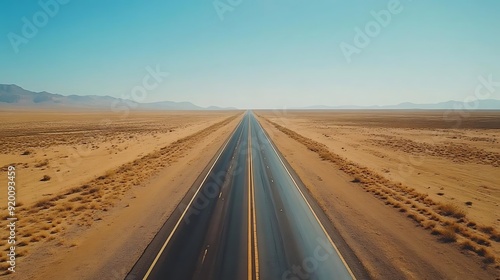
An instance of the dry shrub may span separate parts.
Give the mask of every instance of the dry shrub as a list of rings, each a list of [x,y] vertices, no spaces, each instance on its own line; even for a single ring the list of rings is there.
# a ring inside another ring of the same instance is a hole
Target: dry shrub
[[[487,253],[484,257],[484,258],[483,262],[487,264],[490,264],[495,263],[496,259],[496,257],[494,255],[490,254]]]
[[[467,240],[460,243],[460,247],[461,249],[470,251],[475,252],[478,256],[483,257],[484,257],[483,262],[487,264],[495,263],[496,259],[495,255],[488,250],[484,248],[475,246],[473,243],[468,240]]]
[[[489,251],[484,248],[480,248],[476,250],[476,252],[479,256],[483,256],[483,257],[488,255],[490,254]]]
[[[65,201],[67,202],[62,203],[59,207],[60,210],[63,211],[71,211],[73,209],[73,205],[69,202]]]
[[[49,162],[46,158],[44,161],[38,162],[33,166],[37,168],[38,168],[46,166],[50,163]]]
[[[490,264],[495,263],[496,259],[495,255],[488,250],[484,248],[474,248],[474,250],[478,256],[484,257],[483,262],[486,264]]]
[[[493,234],[495,231],[494,227],[490,226],[478,226],[478,229],[484,233],[489,234]]]
[[[26,255],[27,254],[27,250],[17,250],[16,255],[18,257],[22,257]]]
[[[484,238],[480,236],[472,236],[471,239],[473,241],[480,245],[489,246],[492,244],[487,240]]]
[[[447,203],[439,205],[438,209],[439,209],[441,215],[454,217],[455,218],[461,218],[465,217],[466,214],[464,209],[461,207],[455,204],[451,203]]]
[[[431,234],[440,236],[439,240],[442,242],[448,243],[455,242],[457,239],[457,235],[454,228],[451,226],[447,226],[445,227],[434,227],[431,232]]]
[[[51,200],[48,201],[55,202],[56,202],[65,198],[67,197],[64,195],[58,195],[56,196],[55,196],[49,199]]]
[[[440,218],[437,214],[433,213],[431,213],[429,218],[434,221],[439,221],[440,219]]]
[[[436,222],[432,221],[424,221],[423,223],[422,221],[422,226],[426,229],[434,229],[436,225]]]
[[[99,205],[94,201],[90,203],[89,208],[92,209],[98,209],[99,207],[98,208]]]
[[[55,205],[52,201],[48,200],[42,200],[38,202],[34,205],[37,208],[43,209],[47,209]]]
[[[39,180],[42,181],[48,181],[52,178],[48,175],[45,175]]]
[[[74,197],[69,200],[71,202],[75,202],[80,201],[84,198],[81,196],[78,196]]]
[[[87,195],[95,193],[99,191],[100,189],[98,187],[95,187],[91,188],[84,192],[82,192],[82,195]]]
[[[492,233],[490,237],[490,239],[496,242],[500,242],[500,233],[496,231]]]
[[[351,179],[351,182],[356,183],[361,183],[362,181],[363,180],[359,177],[355,177],[352,181]]]
[[[75,210],[75,211],[79,211],[87,209],[87,205],[82,205],[78,206]]]
[[[471,228],[476,229],[476,223],[471,221],[469,222],[468,222],[466,226]]]
[[[61,228],[59,227],[54,227],[50,232],[50,234],[54,234],[60,232],[61,230]]]
[[[31,237],[30,242],[33,243],[39,242],[39,241],[43,239],[38,235],[36,236]]]
[[[410,217],[409,218],[414,220],[415,221],[420,224],[424,219],[425,218],[423,218],[418,214],[414,213],[410,213],[406,215],[408,216],[406,217]]]
[[[45,231],[50,229],[51,227],[48,225],[43,225],[42,227],[41,225],[41,230],[45,230]]]
[[[467,240],[460,243],[460,248],[464,250],[475,251],[475,247],[473,243],[471,241]]]
[[[66,195],[70,195],[75,193],[82,192],[82,191],[87,189],[91,186],[87,185],[82,185],[82,186],[70,189],[67,193],[64,194]]]

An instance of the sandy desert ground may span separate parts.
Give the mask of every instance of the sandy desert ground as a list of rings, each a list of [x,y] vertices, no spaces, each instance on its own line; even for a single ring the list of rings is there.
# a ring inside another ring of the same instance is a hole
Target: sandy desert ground
[[[467,115],[448,115],[445,121],[441,112],[337,112],[257,111],[261,123],[329,217],[341,236],[359,258],[374,279],[465,279],[498,279],[500,275],[500,218],[498,209],[500,201],[500,179],[498,175],[500,160],[500,113],[484,112]],[[17,167],[18,207],[18,274],[0,276],[6,279],[123,279],[149,242],[176,207],[188,189],[241,119],[241,112],[134,112],[124,118],[112,113],[94,112],[0,112],[0,148],[0,166],[5,175],[0,178],[0,184],[7,185],[6,169],[11,163]],[[3,224],[6,217],[6,197],[1,195],[0,208]],[[6,251],[6,230],[0,233],[0,247]],[[5,258],[2,254],[2,271],[5,271]]]
[[[16,166],[17,206],[17,272],[3,277],[21,279],[83,279],[82,274],[89,279],[123,279],[161,225],[175,208],[188,189],[239,121],[241,112],[131,112],[127,117],[108,112],[22,112],[9,111],[0,113],[0,166],[4,175],[0,179],[2,185],[7,185],[7,169],[10,164]],[[6,223],[7,196],[1,196],[0,205],[2,224]],[[7,231],[0,231],[0,245],[3,250],[8,250]],[[6,255],[2,254],[1,265],[2,273],[6,271]]]
[[[500,279],[500,241],[500,112],[380,111],[256,111],[266,130],[325,211],[348,244],[358,256],[373,277],[377,279]]]

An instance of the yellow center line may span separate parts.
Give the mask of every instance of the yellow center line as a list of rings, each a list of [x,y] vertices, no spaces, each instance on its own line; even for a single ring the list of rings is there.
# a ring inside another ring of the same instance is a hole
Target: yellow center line
[[[258,245],[257,236],[256,223],[255,196],[255,192],[253,178],[253,173],[250,173],[251,182],[250,187],[251,185],[252,204],[253,214],[253,233],[254,241],[255,263],[255,280],[259,280],[259,262]],[[253,172],[253,160],[251,150],[250,148],[249,159],[250,157],[250,171]],[[251,146],[252,143],[251,138],[251,126],[249,125],[250,134],[249,135],[249,145]]]
[[[251,176],[251,172],[250,155],[247,160],[248,170],[248,185],[249,189],[248,194],[248,236],[247,234],[248,242],[248,249],[247,247],[248,253],[248,280],[253,280],[252,265],[252,218],[251,205],[251,184],[252,184],[251,180],[252,174]],[[248,148],[248,152],[249,156],[251,153],[251,149],[250,144],[249,142]],[[250,125],[249,127],[249,134],[250,132]]]

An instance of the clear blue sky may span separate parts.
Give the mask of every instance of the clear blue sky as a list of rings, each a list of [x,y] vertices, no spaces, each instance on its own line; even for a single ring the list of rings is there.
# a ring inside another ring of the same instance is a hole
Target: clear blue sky
[[[160,69],[171,74],[156,88],[148,92],[146,101],[189,101],[202,106],[214,105],[247,108],[278,108],[315,105],[379,105],[406,102],[427,103],[462,99],[473,94],[480,75],[492,74],[494,80],[500,81],[500,1],[441,0],[400,0],[402,11],[391,16],[391,21],[372,38],[370,44],[352,56],[349,64],[340,47],[342,42],[354,45],[355,28],[364,29],[374,18],[370,11],[385,10],[390,1],[332,0],[243,0],[220,18],[212,0],[196,1],[180,0],[120,1],[74,0],[59,6],[59,10],[43,24],[43,9],[37,1],[1,0],[0,5],[0,83],[16,84],[30,90],[65,94],[127,96],[135,86],[140,85],[147,74],[146,67],[159,65]],[[42,23],[32,38],[23,37],[23,16],[32,24],[38,14],[38,23]],[[27,40],[17,44],[17,54],[8,34],[15,34]],[[490,98],[499,98],[500,88]],[[229,6],[229,0],[219,0]]]

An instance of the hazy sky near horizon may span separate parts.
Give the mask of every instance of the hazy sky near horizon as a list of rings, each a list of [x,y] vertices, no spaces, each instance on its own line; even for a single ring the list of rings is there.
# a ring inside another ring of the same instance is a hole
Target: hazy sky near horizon
[[[464,99],[473,95],[480,76],[492,75],[495,82],[500,80],[500,1],[442,0],[363,1],[359,0],[243,0],[197,1],[175,0],[129,1],[65,0],[66,4],[54,4],[56,0],[28,1],[4,0],[0,4],[0,83],[15,84],[29,90],[64,94],[95,95],[108,95],[116,97],[130,97],[133,90],[141,87],[150,67],[170,74],[156,86],[146,91],[144,102],[163,101],[189,101],[201,106],[217,105],[244,108],[285,108],[314,105],[384,105],[404,102],[427,103]],[[351,45],[350,63],[341,47]],[[382,15],[391,14],[378,23],[372,12]],[[500,87],[490,98],[500,99]],[[40,3],[51,3],[45,10]],[[360,39],[367,35],[370,43]],[[365,34],[360,36],[357,27]]]

